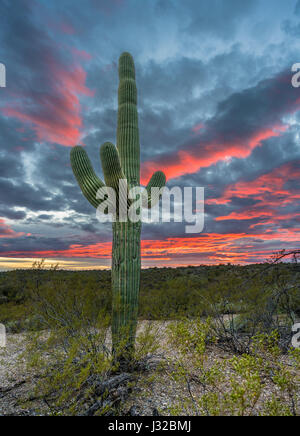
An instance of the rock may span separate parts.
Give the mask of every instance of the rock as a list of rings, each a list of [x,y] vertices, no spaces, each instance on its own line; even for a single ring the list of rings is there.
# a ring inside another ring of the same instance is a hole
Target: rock
[[[140,416],[140,412],[138,406],[134,405],[129,409],[129,410],[126,415],[129,416]]]

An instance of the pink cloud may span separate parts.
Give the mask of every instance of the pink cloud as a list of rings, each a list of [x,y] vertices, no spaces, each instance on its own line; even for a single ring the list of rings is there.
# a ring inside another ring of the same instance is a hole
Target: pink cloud
[[[0,238],[16,238],[24,235],[26,233],[20,232],[16,232],[12,229],[6,224],[4,219],[0,218]]]
[[[169,156],[166,159],[146,162],[142,166],[143,183],[146,183],[154,171],[160,170],[162,166],[167,178],[174,178],[179,177],[185,174],[191,174],[196,172],[200,169],[215,164],[219,161],[229,159],[233,157],[242,158],[249,156],[254,148],[261,145],[264,140],[274,137],[280,136],[289,126],[282,124],[276,124],[276,125],[254,132],[247,138],[237,138],[231,142],[221,142],[219,143],[214,140],[200,145],[197,150],[181,150],[173,157]]]
[[[35,133],[37,141],[42,142],[54,142],[66,146],[73,146],[81,142],[81,133],[82,123],[80,99],[80,95],[92,97],[95,93],[86,86],[86,73],[80,64],[76,64],[69,68],[63,66],[52,58],[48,57],[47,62],[49,71],[51,74],[51,80],[49,86],[52,88],[44,93],[34,93],[30,96],[24,96],[20,95],[18,100],[1,109],[2,113],[6,116],[16,118],[25,123],[29,124]],[[31,98],[29,106],[25,101]]]

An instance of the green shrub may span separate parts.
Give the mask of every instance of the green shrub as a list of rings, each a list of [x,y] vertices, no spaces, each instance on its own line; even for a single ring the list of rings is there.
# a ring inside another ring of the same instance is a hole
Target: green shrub
[[[169,347],[176,350],[176,354],[167,359],[157,376],[165,380],[169,377],[171,383],[176,383],[177,389],[180,393],[174,405],[169,409],[169,413],[176,415],[241,416],[264,415],[283,415],[296,416],[300,415],[300,391],[299,387],[300,355],[300,350],[291,349],[288,356],[283,361],[279,343],[279,336],[277,332],[267,335],[261,334],[253,338],[251,349],[249,354],[229,356],[225,355],[219,358],[215,358],[213,363],[208,359],[215,340],[211,326],[211,319],[205,322],[184,320],[169,324]]]

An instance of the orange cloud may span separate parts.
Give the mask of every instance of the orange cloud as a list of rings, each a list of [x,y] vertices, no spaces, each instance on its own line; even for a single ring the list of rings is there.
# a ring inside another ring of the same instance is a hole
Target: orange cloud
[[[292,192],[284,187],[287,181],[292,180],[299,180],[300,176],[300,161],[290,162],[275,169],[268,173],[264,174],[252,181],[240,181],[226,187],[221,197],[207,200],[207,204],[225,204],[229,203],[232,197],[244,198],[248,198],[250,197],[260,201],[266,202],[267,201],[269,205],[276,206],[291,203],[300,199],[300,193],[296,192]]]
[[[249,230],[261,225],[277,226],[285,223],[291,220],[300,221],[300,211],[289,211],[284,209],[288,206],[293,206],[298,204],[300,199],[300,193],[296,186],[286,187],[287,182],[300,179],[300,161],[295,161],[283,165],[268,173],[264,174],[252,181],[240,181],[234,184],[227,186],[221,197],[207,200],[207,204],[214,204],[223,205],[230,204],[235,199],[251,199],[257,202],[252,206],[241,207],[239,210],[235,210],[226,215],[216,217],[214,221],[239,220],[237,221],[246,220],[260,219],[258,223],[253,223],[249,226]]]
[[[181,264],[180,259],[184,260],[185,264],[191,259],[191,264],[228,262],[237,263],[247,263],[265,259],[271,255],[273,251],[284,247],[299,243],[300,237],[300,227],[292,229],[281,229],[274,231],[270,230],[250,234],[246,232],[221,234],[222,233],[204,233],[197,237],[167,238],[163,240],[144,240],[141,242],[142,254],[142,259],[146,262],[151,260],[164,261],[168,261],[172,260],[172,265]],[[89,245],[79,244],[72,244],[68,250],[55,250],[28,252],[10,252],[2,253],[3,256],[20,257],[61,258],[78,258],[111,259],[111,242],[101,242]],[[262,250],[262,243],[267,244]],[[275,246],[269,247],[268,244]]]
[[[16,232],[12,229],[5,223],[4,219],[0,218],[0,238],[16,238],[24,235],[26,233],[20,232]]]
[[[48,58],[47,60],[49,72],[51,73],[51,81],[49,85],[53,88],[44,92],[46,93],[33,93],[32,95],[24,96],[20,95],[17,101],[1,109],[2,113],[6,116],[16,118],[25,123],[29,123],[35,132],[37,140],[51,142],[66,146],[73,146],[81,142],[81,130],[82,126],[81,109],[79,98],[80,95],[89,96],[95,95],[85,84],[86,80],[86,74],[81,65],[77,64],[72,67],[67,69],[57,63],[54,59]],[[30,107],[26,103],[27,99],[31,100]]]
[[[254,148],[262,144],[262,141],[274,137],[280,136],[289,126],[282,124],[277,124],[270,128],[266,128],[252,134],[249,138],[243,139],[244,138],[236,139],[230,143],[221,141],[217,142],[199,143],[197,150],[181,150],[172,158],[169,156],[157,161],[151,161],[147,162],[142,165],[142,172],[143,178],[142,183],[146,184],[147,181],[151,176],[153,172],[159,170],[163,164],[164,171],[168,179],[179,177],[185,174],[191,174],[196,172],[200,169],[217,163],[218,161],[230,159],[234,157],[239,158],[245,158],[250,155]]]

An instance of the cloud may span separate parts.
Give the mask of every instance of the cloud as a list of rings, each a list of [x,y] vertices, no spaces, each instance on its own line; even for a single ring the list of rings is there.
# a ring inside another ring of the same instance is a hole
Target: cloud
[[[15,209],[3,206],[4,207],[0,207],[0,216],[7,218],[11,220],[22,220],[26,217],[26,213],[22,210],[15,210]]]
[[[300,193],[299,188],[294,181],[300,179],[300,160],[296,160],[281,166],[268,173],[266,173],[251,181],[240,181],[226,187],[221,197],[208,199],[206,204],[211,204],[224,205],[223,214],[216,216],[215,220],[219,222],[230,221],[234,221],[240,224],[243,220],[249,222],[249,233],[253,229],[259,226],[263,226],[266,231],[291,227],[297,228],[300,223],[300,212],[298,207],[300,198]]]
[[[269,21],[262,14],[262,2],[242,2],[235,0],[206,2],[191,0],[184,2],[154,0],[150,2],[86,1],[84,9],[79,0],[40,2],[33,0],[2,0],[3,13],[0,18],[1,60],[7,67],[8,88],[0,90],[0,212],[2,233],[0,251],[3,256],[33,256],[66,259],[73,257],[91,265],[109,265],[111,245],[111,227],[96,222],[94,209],[83,197],[70,168],[68,146],[83,142],[97,172],[101,176],[99,149],[101,143],[116,140],[118,71],[117,60],[122,50],[131,51],[136,61],[142,166],[142,178],[145,183],[155,169],[163,169],[169,177],[168,186],[205,186],[205,232],[194,237],[186,237],[183,223],[143,225],[143,265],[186,265],[190,263],[252,262],[264,259],[277,249],[299,245],[299,176],[297,168],[300,157],[299,139],[300,135],[299,92],[290,86],[290,66],[297,61],[298,49],[293,33],[298,31],[297,11],[278,2],[267,2],[264,8],[274,11]],[[284,33],[279,28],[284,19],[288,24]]]
[[[0,238],[16,238],[24,235],[24,233],[22,232],[16,232],[12,229],[5,223],[4,219],[0,218]]]
[[[208,204],[227,204],[232,198],[252,198],[257,201],[267,201],[270,206],[280,206],[297,201],[300,197],[299,191],[297,185],[293,186],[293,184],[290,189],[285,189],[285,185],[290,181],[298,180],[300,177],[300,159],[283,165],[268,173],[264,174],[257,178],[251,181],[240,181],[232,185],[226,187],[221,197],[207,200]]]
[[[50,89],[42,95],[38,95],[33,93],[29,96],[19,95],[17,103],[12,102],[2,109],[2,113],[8,117],[14,117],[25,123],[30,123],[36,134],[37,141],[42,142],[49,142],[67,146],[72,146],[81,143],[81,136],[80,129],[82,126],[82,120],[80,114],[80,105],[78,95],[82,94],[90,96],[94,94],[85,87],[85,80],[86,74],[81,66],[74,67],[73,70],[65,71],[53,62],[49,62],[49,67],[53,73],[52,78],[53,82],[49,84]],[[29,99],[29,103],[24,102]]]
[[[283,123],[282,117],[295,112],[300,107],[300,98],[290,83],[290,75],[282,73],[273,78],[264,80],[254,87],[233,94],[228,98],[219,103],[215,116],[206,122],[204,129],[201,129],[196,139],[192,139],[184,144],[177,153],[158,155],[154,160],[144,163],[142,170],[145,179],[149,178],[152,172],[158,170],[162,164],[168,178],[179,177],[187,173],[194,173],[203,167],[207,167],[221,160],[227,160],[236,157],[244,158],[250,155],[253,149],[261,145],[263,141],[269,138],[279,136],[288,129],[288,125]]]
[[[82,120],[79,96],[92,96],[93,92],[85,85],[86,73],[81,64],[83,57],[87,59],[88,54],[75,48],[70,52],[66,51],[66,47],[60,44],[47,32],[47,28],[43,28],[35,22],[33,11],[35,2],[29,1],[20,12],[10,4],[6,2],[5,7],[8,18],[3,33],[4,47],[9,47],[11,53],[8,58],[8,68],[11,63],[10,81],[5,96],[1,103],[1,112],[7,117],[13,117],[31,127],[35,133],[37,141],[43,142],[47,141],[67,146],[71,146],[80,143],[81,137]]]
[[[196,237],[191,237],[167,238],[160,240],[147,239],[142,241],[142,261],[153,260],[167,261],[172,260],[173,264],[180,263],[180,259],[191,259],[198,264],[205,261],[209,263],[222,263],[231,262],[246,263],[256,261],[261,261],[271,256],[274,251],[284,248],[288,245],[290,249],[297,247],[300,241],[300,227],[293,229],[283,229],[279,231],[257,232],[252,234],[244,233],[204,233]],[[111,242],[100,242],[88,245],[80,243],[78,244],[71,244],[67,249],[37,250],[31,251],[27,249],[23,251],[6,251],[4,256],[20,257],[81,258],[85,259],[90,258],[105,259],[109,260],[111,257]]]
[[[238,0],[227,0],[225,6],[223,0],[211,0],[209,3],[204,1],[186,0],[185,5],[189,7],[190,10],[193,10],[193,14],[191,14],[191,22],[184,30],[191,36],[198,36],[202,35],[207,38],[212,37],[216,37],[227,40],[233,38],[237,29],[241,24],[242,19],[248,18],[258,4],[256,0],[249,2],[241,2]]]

